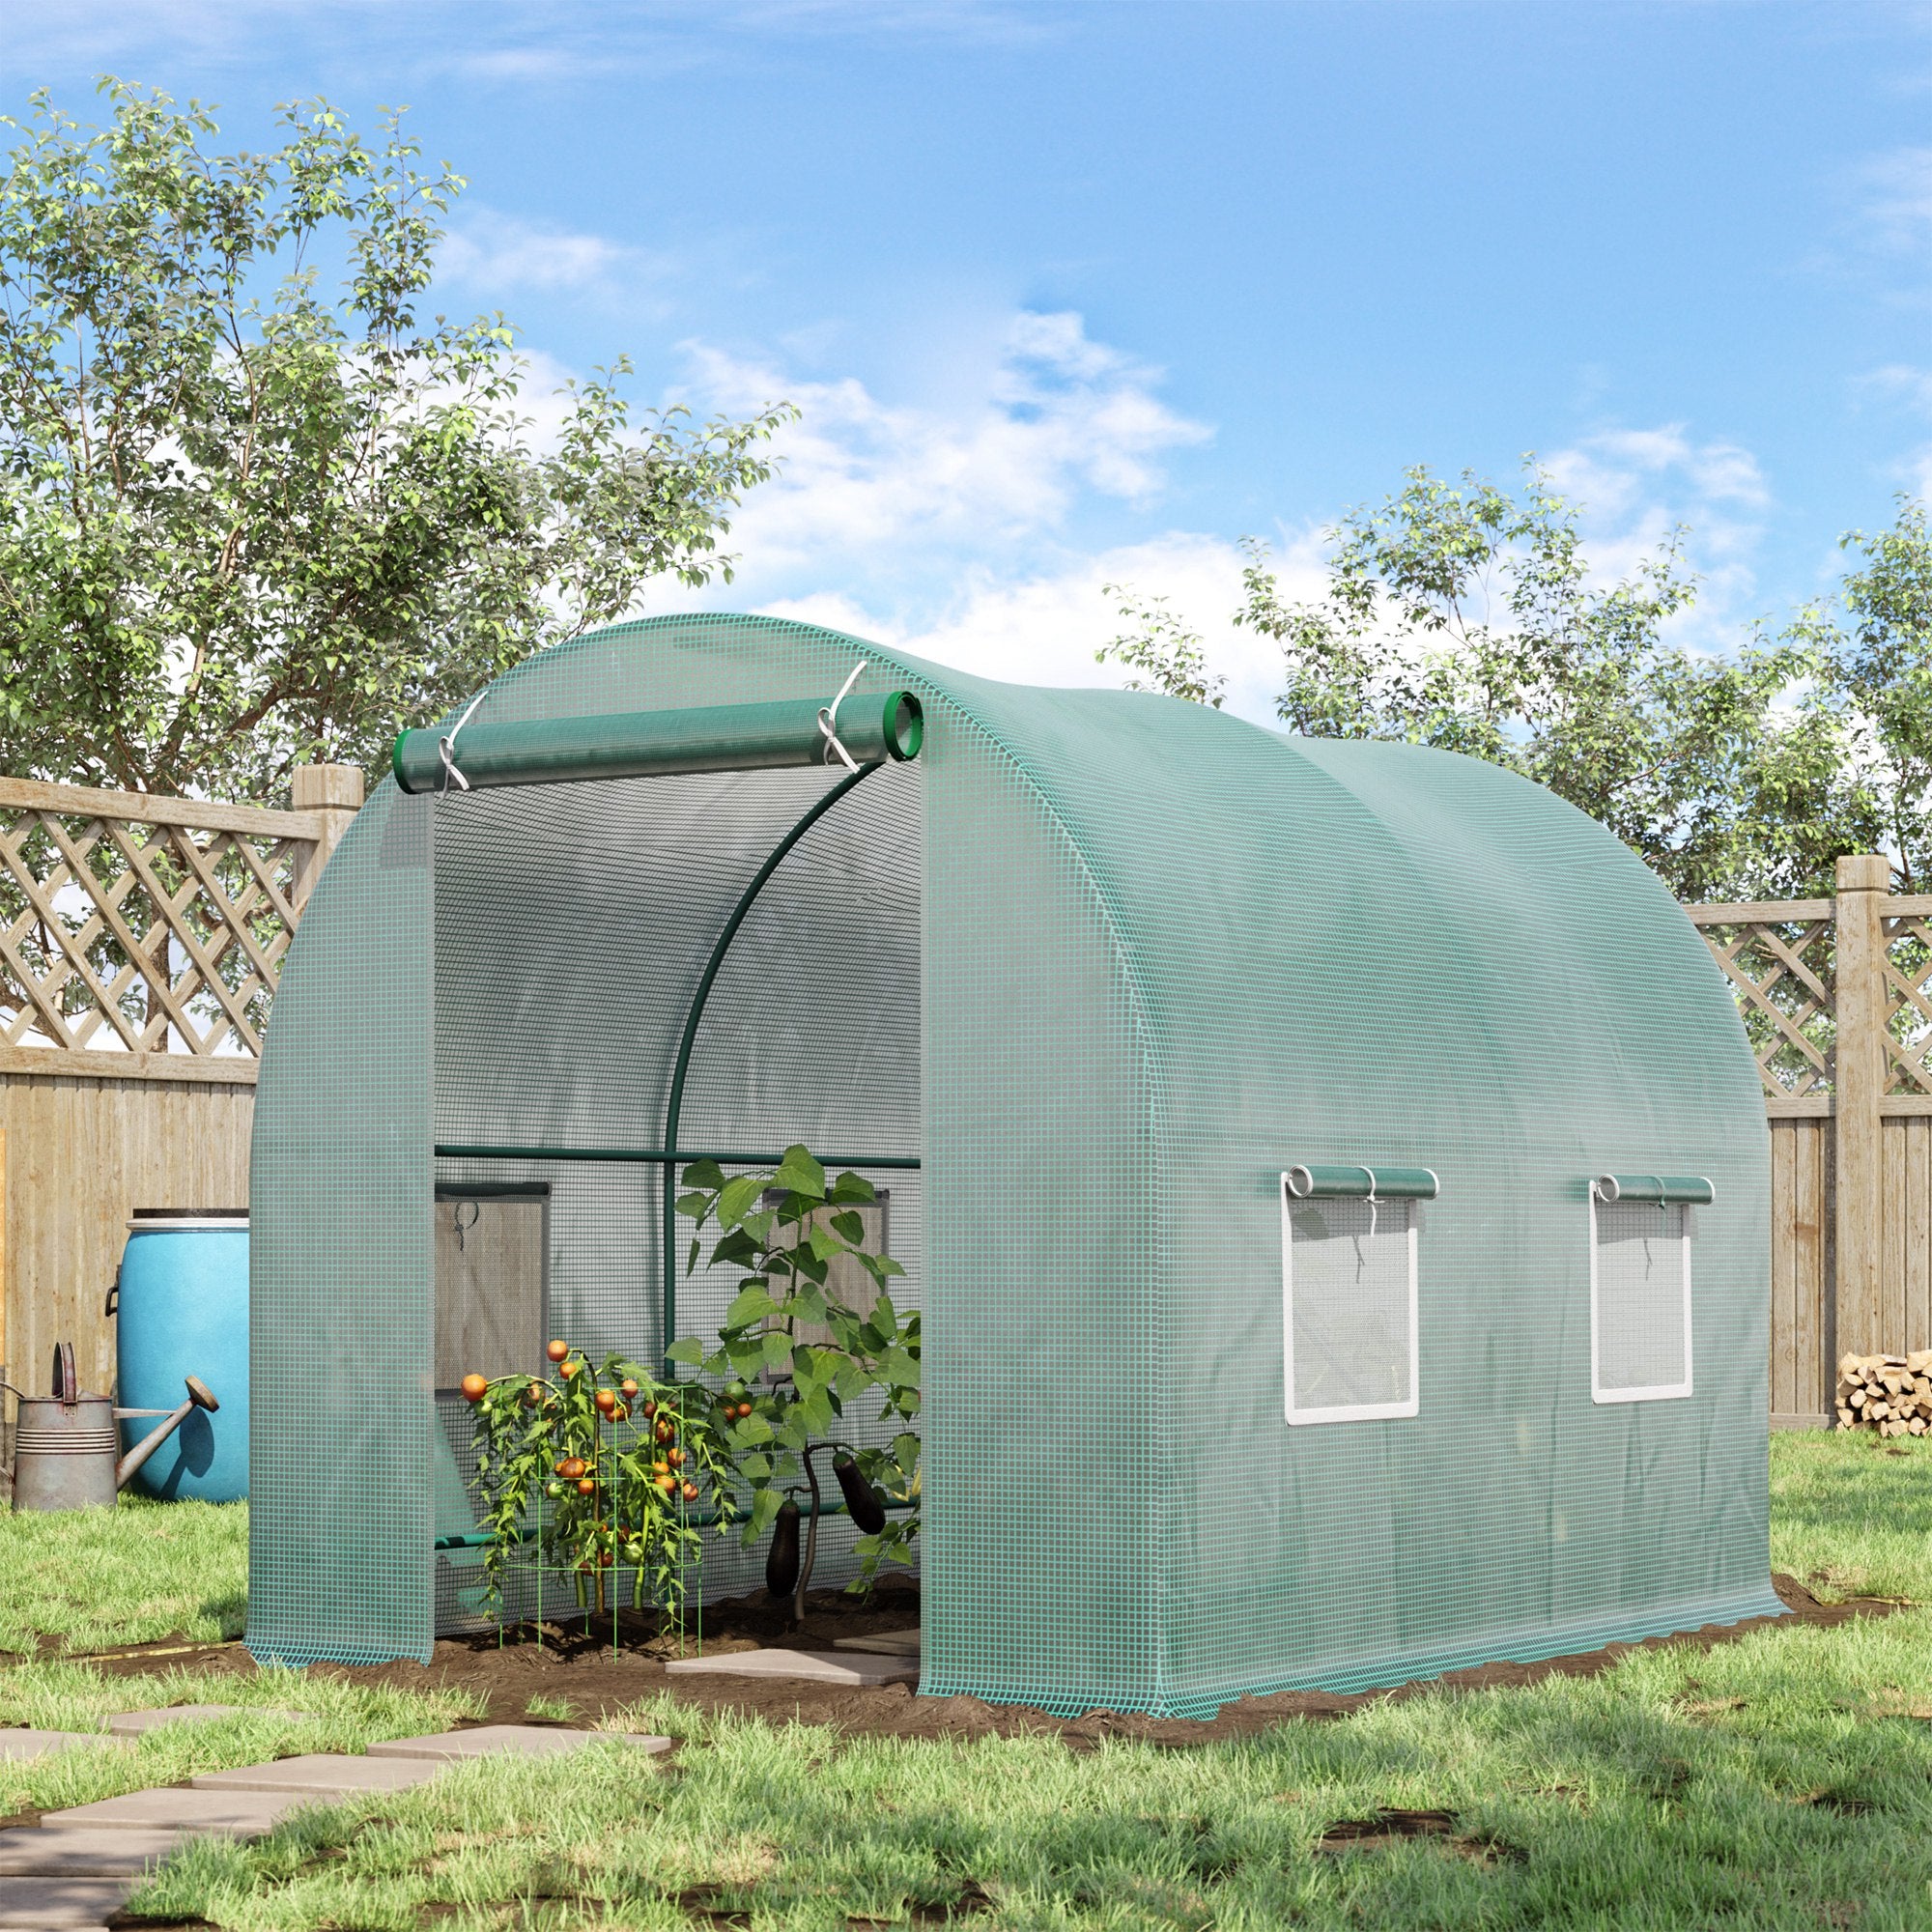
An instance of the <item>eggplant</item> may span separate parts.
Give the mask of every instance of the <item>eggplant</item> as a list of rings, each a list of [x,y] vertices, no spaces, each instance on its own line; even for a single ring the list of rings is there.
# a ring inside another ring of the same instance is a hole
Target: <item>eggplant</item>
[[[788,1497],[781,1503],[775,1520],[771,1546],[767,1557],[765,1575],[767,1589],[775,1600],[791,1597],[797,1583],[800,1566],[800,1533],[801,1512],[797,1503]]]
[[[855,1460],[849,1454],[835,1458],[834,1467],[852,1520],[865,1535],[877,1535],[886,1527],[886,1514],[880,1499],[862,1474]]]

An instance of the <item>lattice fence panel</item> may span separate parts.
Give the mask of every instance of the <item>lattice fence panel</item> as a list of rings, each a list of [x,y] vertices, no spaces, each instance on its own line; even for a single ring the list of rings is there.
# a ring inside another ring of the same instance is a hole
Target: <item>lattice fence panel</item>
[[[1769,1097],[1822,1099],[1832,1092],[1836,1031],[1834,1004],[1835,940],[1833,908],[1831,901],[1795,901],[1783,903],[1687,907],[1731,985]]]
[[[1883,966],[1887,1003],[1887,1094],[1932,1094],[1932,918],[1914,901],[1892,901],[1906,909],[1883,918]]]
[[[281,963],[298,923],[297,874],[312,841],[273,832],[253,833],[143,821],[133,816],[0,804],[0,1042],[16,1047],[222,1057],[258,1055]]]

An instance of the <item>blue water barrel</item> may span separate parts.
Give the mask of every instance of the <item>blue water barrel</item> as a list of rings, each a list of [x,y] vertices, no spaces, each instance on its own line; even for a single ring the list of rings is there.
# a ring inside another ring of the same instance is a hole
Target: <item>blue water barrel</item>
[[[185,1399],[185,1378],[193,1375],[207,1384],[220,1406],[214,1414],[193,1408],[179,1429],[137,1472],[132,1486],[158,1497],[226,1502],[247,1494],[249,1417],[248,1240],[246,1212],[137,1210],[130,1227],[118,1280],[118,1388],[121,1406],[172,1410]],[[135,1416],[121,1423],[124,1450],[138,1443],[162,1418]]]

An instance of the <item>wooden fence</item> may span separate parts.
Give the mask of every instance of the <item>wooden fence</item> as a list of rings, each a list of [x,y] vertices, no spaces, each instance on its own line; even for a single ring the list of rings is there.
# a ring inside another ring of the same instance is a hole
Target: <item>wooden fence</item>
[[[1842,1352],[1902,1351],[1932,1347],[1932,895],[1891,895],[1889,864],[1881,857],[1840,858],[1833,899],[1688,907],[1736,991],[1758,1060],[1771,1130],[1773,1170],[1772,1406],[1775,1424],[1821,1426],[1831,1413],[1835,1362]]]
[[[315,766],[296,772],[293,810],[277,811],[0,779],[0,1358],[18,1386],[44,1387],[55,1342],[71,1339],[86,1386],[112,1386],[112,1329],[101,1312],[134,1208],[245,1208],[254,1079],[279,966],[319,871],[362,800],[361,773],[351,767]]]
[[[55,1341],[71,1338],[89,1386],[110,1386],[113,1335],[101,1310],[134,1208],[245,1206],[254,1078],[280,964],[320,869],[362,800],[361,775],[352,767],[314,766],[295,774],[294,810],[278,811],[0,780],[0,1356],[29,1387],[43,1381]],[[1772,1407],[1776,1423],[1816,1427],[1828,1418],[1836,1356],[1932,1347],[1932,896],[1890,896],[1886,860],[1857,856],[1839,860],[1833,899],[1689,907],[1738,997],[1762,1075],[1773,1146]]]

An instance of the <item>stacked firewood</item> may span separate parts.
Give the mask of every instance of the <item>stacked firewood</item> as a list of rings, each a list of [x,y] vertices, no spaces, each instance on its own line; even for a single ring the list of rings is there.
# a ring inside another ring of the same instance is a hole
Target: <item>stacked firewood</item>
[[[1836,1401],[1837,1423],[1840,1428],[1876,1427],[1881,1436],[1922,1435],[1932,1432],[1932,1349],[1904,1354],[1844,1355],[1839,1362]]]

